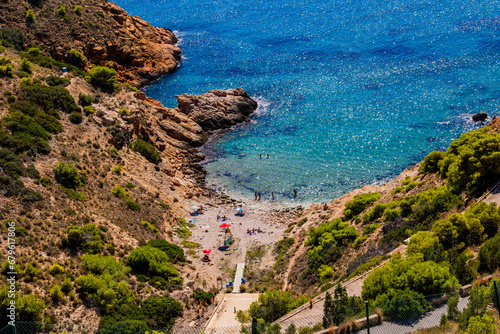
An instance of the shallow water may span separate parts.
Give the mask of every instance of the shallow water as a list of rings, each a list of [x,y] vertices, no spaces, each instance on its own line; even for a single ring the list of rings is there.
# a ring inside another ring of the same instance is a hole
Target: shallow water
[[[179,38],[184,60],[178,71],[147,88],[146,93],[172,108],[177,104],[174,95],[184,93],[199,94],[211,89],[242,87],[261,104],[252,122],[220,135],[204,148],[210,159],[204,164],[208,172],[207,182],[222,188],[235,197],[251,198],[259,190],[267,200],[273,190],[277,201],[289,203],[325,202],[363,185],[384,182],[423,158],[432,149],[445,149],[455,137],[478,126],[469,119],[476,112],[497,113],[500,95],[500,1],[436,1],[402,0],[385,2],[372,0],[329,2],[314,0],[234,1],[166,0],[116,0],[117,4],[157,26],[173,29]],[[293,189],[297,189],[298,197],[293,199]]]

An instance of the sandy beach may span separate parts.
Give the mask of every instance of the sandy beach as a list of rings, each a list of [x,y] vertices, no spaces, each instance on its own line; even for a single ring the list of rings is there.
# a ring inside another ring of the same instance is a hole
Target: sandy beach
[[[190,227],[192,234],[188,241],[200,243],[200,247],[195,249],[196,255],[188,255],[197,274],[204,279],[209,287],[217,287],[217,277],[222,278],[223,288],[227,284],[238,263],[244,263],[246,252],[254,245],[266,245],[267,250],[260,266],[261,269],[269,269],[274,262],[272,254],[273,244],[283,238],[285,230],[295,217],[295,209],[282,207],[279,203],[249,200],[238,203],[232,203],[216,198],[207,198],[200,202],[189,202],[187,209],[195,206],[202,205],[205,213],[195,216],[191,216],[188,211],[184,218],[194,223],[194,227]],[[230,224],[229,230],[234,240],[233,244],[224,252],[221,248],[224,244],[224,238],[228,236],[226,229],[219,226],[224,223]],[[209,256],[211,263],[201,262],[205,249],[211,249]],[[242,208],[244,216],[237,216],[235,208]],[[227,217],[226,221],[218,220],[216,216]],[[256,231],[251,235],[246,234],[248,229]],[[182,240],[174,240],[180,244]],[[263,231],[257,234],[259,228]]]

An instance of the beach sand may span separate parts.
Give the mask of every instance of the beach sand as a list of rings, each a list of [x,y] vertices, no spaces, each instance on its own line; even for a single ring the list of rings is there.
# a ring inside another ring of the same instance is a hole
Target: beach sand
[[[202,246],[196,250],[198,255],[189,257],[199,277],[203,278],[209,287],[217,287],[217,277],[222,278],[223,288],[229,282],[232,273],[238,263],[244,263],[246,253],[252,246],[261,244],[269,245],[272,251],[273,244],[283,238],[285,230],[295,217],[294,209],[284,208],[276,203],[251,200],[239,203],[228,203],[216,198],[208,198],[200,202],[190,202],[188,208],[195,206],[202,205],[205,213],[197,216],[190,216],[188,212],[184,217],[187,220],[195,220],[195,226],[190,228],[192,236],[187,240],[198,243]],[[218,227],[225,222],[231,225],[229,229],[235,242],[225,251],[219,250],[224,244],[224,238],[228,236],[223,228]],[[271,251],[268,251],[262,264],[263,268],[272,266]],[[212,262],[206,263],[201,261],[205,249],[211,249],[209,256]],[[242,208],[245,214],[241,217],[235,215],[235,208]],[[258,227],[264,232],[247,235],[247,229],[258,231]],[[217,220],[217,215],[227,217],[228,221]]]

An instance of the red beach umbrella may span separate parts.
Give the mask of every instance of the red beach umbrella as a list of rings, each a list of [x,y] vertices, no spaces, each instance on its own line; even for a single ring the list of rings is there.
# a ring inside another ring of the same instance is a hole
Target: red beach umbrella
[[[211,254],[211,249],[206,249],[202,251],[204,252],[203,253],[209,254],[210,252]]]
[[[224,223],[219,226],[222,228],[226,228],[231,226],[231,224],[225,223]]]

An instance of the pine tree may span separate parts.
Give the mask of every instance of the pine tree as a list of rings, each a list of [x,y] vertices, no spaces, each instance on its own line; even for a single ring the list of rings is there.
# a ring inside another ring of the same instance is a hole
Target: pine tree
[[[325,296],[324,307],[323,326],[325,329],[329,328],[332,324],[332,320],[333,306],[332,299],[331,295],[327,291]]]

